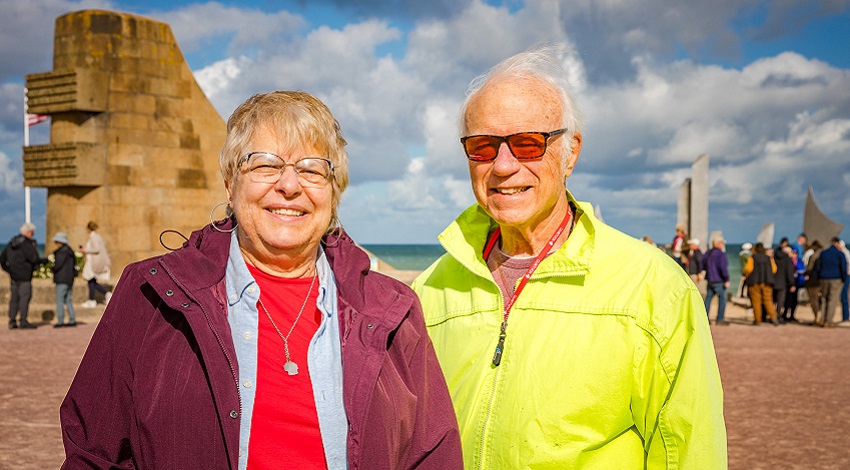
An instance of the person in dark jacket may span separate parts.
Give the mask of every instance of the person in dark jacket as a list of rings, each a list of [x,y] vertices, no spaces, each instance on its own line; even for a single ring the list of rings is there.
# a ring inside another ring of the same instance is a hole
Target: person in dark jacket
[[[705,310],[708,315],[714,295],[718,297],[718,309],[715,323],[718,325],[727,325],[730,323],[725,320],[725,309],[727,301],[726,292],[730,284],[730,278],[728,268],[728,262],[725,251],[725,239],[721,236],[716,236],[711,240],[712,248],[708,250],[703,258],[705,269],[707,285],[707,293],[705,299]]]
[[[837,325],[832,321],[835,310],[840,304],[840,296],[843,285],[848,276],[847,271],[847,262],[840,246],[840,238],[833,237],[829,247],[824,249],[820,254],[816,262],[815,267],[819,280],[824,303],[823,317],[818,323],[824,327],[833,327]]]
[[[33,329],[37,327],[27,321],[29,305],[32,295],[32,280],[34,271],[42,264],[47,262],[47,258],[41,258],[37,250],[37,243],[33,237],[36,229],[36,225],[26,222],[20,228],[20,234],[11,239],[0,255],[0,267],[10,275],[10,280],[9,329]]]
[[[227,135],[219,158],[227,196],[226,218],[193,233],[180,250],[127,266],[119,281],[60,410],[66,458],[63,468],[180,468],[243,469],[247,468],[460,469],[463,465],[457,420],[446,384],[426,329],[419,300],[407,285],[371,270],[369,258],[339,227],[336,208],[348,181],[346,145],[337,122],[324,103],[304,92],[278,91],[254,96],[237,108],[227,122]]]
[[[773,258],[767,254],[763,244],[759,242],[754,248],[753,254],[748,260],[743,272],[747,279],[748,293],[751,301],[754,314],[754,325],[759,326],[762,322],[762,311],[765,310],[770,321],[775,325],[779,324],[773,300],[773,292],[774,275],[777,269]]]
[[[64,327],[76,327],[75,314],[72,297],[74,276],[76,276],[76,256],[65,233],[61,232],[57,232],[53,238],[58,248],[53,253],[54,259],[52,269],[55,286],[56,308],[56,323],[53,328]],[[66,306],[68,311],[68,323],[64,323],[64,313]]]
[[[792,247],[791,251],[788,253],[795,268],[795,283],[788,287],[788,292],[786,296],[786,302],[780,316],[780,321],[789,322],[798,322],[795,315],[798,304],[800,290],[804,288],[806,268],[796,250]]]
[[[773,293],[773,299],[777,313],[784,311],[789,288],[794,287],[796,270],[789,254],[793,249],[788,244],[786,239],[784,245],[780,245],[774,255],[774,260],[777,270],[774,276]],[[785,323],[784,318],[780,317],[780,322]]]

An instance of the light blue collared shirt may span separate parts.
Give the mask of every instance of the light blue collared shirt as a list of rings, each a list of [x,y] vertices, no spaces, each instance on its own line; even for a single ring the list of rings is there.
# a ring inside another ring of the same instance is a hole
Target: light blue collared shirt
[[[347,469],[347,419],[344,407],[342,389],[342,366],[336,285],[334,275],[322,249],[317,261],[317,271],[320,283],[317,306],[322,314],[322,320],[308,348],[308,364],[326,461],[329,469]],[[254,404],[257,369],[257,345],[259,316],[257,306],[260,295],[259,287],[247,268],[234,230],[232,235],[226,273],[226,286],[228,298],[228,319],[237,356],[241,407],[239,454],[239,470],[246,470],[247,464],[251,424]]]

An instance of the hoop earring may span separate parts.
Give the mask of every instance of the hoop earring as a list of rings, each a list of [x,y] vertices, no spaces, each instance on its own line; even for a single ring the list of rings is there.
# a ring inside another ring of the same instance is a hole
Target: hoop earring
[[[221,233],[231,233],[238,227],[238,223],[234,217],[233,218],[232,210],[229,205],[229,201],[216,204],[212,209],[210,213],[210,224],[213,229]],[[233,227],[229,230],[223,230],[218,227],[213,220],[213,215],[216,209],[223,205],[227,206],[226,214],[226,218],[232,218],[234,222]]]
[[[344,233],[344,229],[340,221],[337,217],[333,217],[330,225],[325,235],[322,240],[323,244],[327,247],[336,247],[339,243],[340,236]],[[331,245],[328,241],[330,237],[333,237],[334,241]]]

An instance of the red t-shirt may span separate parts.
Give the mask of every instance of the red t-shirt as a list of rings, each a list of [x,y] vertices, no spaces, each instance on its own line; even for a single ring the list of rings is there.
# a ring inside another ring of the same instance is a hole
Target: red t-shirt
[[[321,321],[321,314],[316,305],[320,285],[317,278],[303,312],[288,340],[290,359],[298,365],[298,374],[290,375],[282,369],[285,363],[284,344],[259,302],[257,306],[259,312],[257,375],[247,466],[249,470],[292,468],[327,468],[307,361],[308,346]],[[292,326],[314,279],[283,279],[266,274],[249,265],[249,270],[261,289],[261,299],[284,338]]]

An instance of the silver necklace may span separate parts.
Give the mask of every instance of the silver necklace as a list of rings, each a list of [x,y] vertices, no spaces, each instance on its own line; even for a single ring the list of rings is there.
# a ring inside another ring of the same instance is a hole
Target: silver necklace
[[[288,340],[301,317],[308,301],[313,287],[318,276],[313,276],[310,287],[299,312],[286,336],[283,335],[277,326],[260,298],[258,302],[262,308],[277,333],[283,341],[284,345],[284,350],[286,361],[283,368],[289,375],[296,375],[298,372],[298,365],[291,360],[289,351]]]

